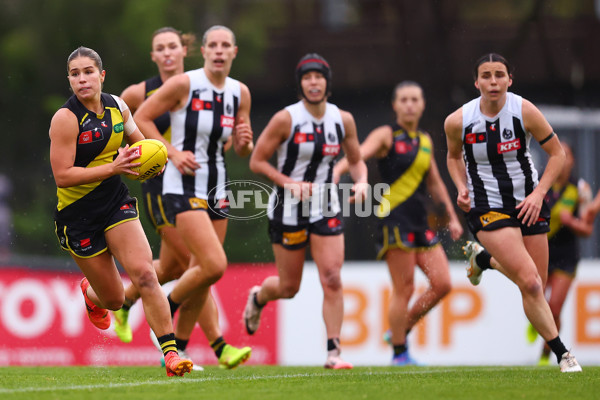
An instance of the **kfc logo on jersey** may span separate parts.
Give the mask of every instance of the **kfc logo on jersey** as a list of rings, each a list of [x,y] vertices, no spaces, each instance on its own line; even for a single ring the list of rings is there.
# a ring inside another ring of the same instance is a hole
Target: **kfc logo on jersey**
[[[297,132],[294,137],[294,143],[297,144],[308,142],[313,142],[314,140],[314,134],[310,133],[312,134],[307,133]]]
[[[233,128],[234,126],[235,120],[233,117],[221,115],[221,127],[226,128]]]
[[[412,146],[409,144],[405,142],[401,141],[397,141],[395,144],[395,150],[397,154],[405,154],[412,150]]]
[[[340,145],[334,144],[323,144],[322,153],[325,156],[336,156],[339,154],[340,150]]]
[[[467,133],[465,136],[465,143],[468,144],[483,143],[487,142],[487,136],[486,132],[481,132],[479,133]]]
[[[519,139],[518,138],[511,141],[506,142],[498,143],[498,153],[500,154],[520,149],[521,148],[521,144]]]

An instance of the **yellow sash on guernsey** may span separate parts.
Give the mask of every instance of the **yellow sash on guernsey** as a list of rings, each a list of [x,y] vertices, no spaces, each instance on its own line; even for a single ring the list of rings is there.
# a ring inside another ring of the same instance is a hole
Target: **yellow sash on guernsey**
[[[114,132],[114,126],[123,123],[122,115],[118,108],[112,107],[105,107],[110,112],[113,125],[113,129],[111,133],[110,139],[107,143],[104,150],[93,160],[85,167],[88,168],[111,163],[123,139],[123,132]],[[101,181],[64,188],[57,188],[58,203],[57,208],[59,211],[71,204],[75,202],[94,190],[98,186],[103,182]],[[80,120],[80,126],[83,122],[88,117],[88,113]],[[103,113],[98,117],[102,118]]]
[[[562,225],[560,221],[560,214],[565,210],[572,214],[577,206],[579,197],[577,186],[569,183],[551,210],[550,225],[550,230],[548,233],[548,237],[552,237],[558,232]]]
[[[377,211],[377,217],[382,218],[389,215],[390,211],[411,197],[420,185],[423,179],[425,174],[429,171],[430,167],[432,152],[432,144],[429,136],[422,133],[418,133],[420,140],[420,145],[415,159],[410,167],[384,192],[383,197],[386,201],[382,201]]]

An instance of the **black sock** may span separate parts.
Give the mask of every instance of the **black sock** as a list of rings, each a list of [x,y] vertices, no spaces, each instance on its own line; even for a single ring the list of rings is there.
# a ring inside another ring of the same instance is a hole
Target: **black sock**
[[[135,300],[130,299],[126,297],[125,298],[125,299],[121,308],[121,309],[125,311],[129,311],[131,307],[135,304]]]
[[[341,348],[340,347],[340,342],[339,338],[332,338],[327,340],[327,350],[330,351]]]
[[[260,304],[258,301],[257,296],[258,292],[256,292],[255,294],[254,292],[253,299],[254,303],[259,309],[263,308],[265,304]]]
[[[491,255],[488,251],[484,249],[483,251],[478,254],[475,258],[477,265],[483,270],[490,269],[494,269],[491,265]]]
[[[407,351],[407,345],[405,344],[401,344],[399,345],[393,345],[394,356],[397,356]]]
[[[174,315],[180,305],[181,304],[176,303],[171,299],[171,295],[169,294],[167,297],[167,299],[169,303],[171,313],[171,317],[172,319]]]
[[[170,352],[173,352],[177,353],[176,342],[175,340],[174,333],[171,333],[157,338],[164,355],[166,355]]]
[[[213,350],[214,351],[217,358],[220,358],[221,355],[226,344],[227,344],[222,336],[221,336],[214,341],[213,342],[209,344]]]
[[[175,336],[176,346],[179,351],[185,351],[189,342],[189,338],[188,340],[180,339],[176,337]]]
[[[560,362],[562,355],[568,351],[562,342],[559,336],[557,336],[557,337],[547,342],[548,345],[557,358],[557,361]]]

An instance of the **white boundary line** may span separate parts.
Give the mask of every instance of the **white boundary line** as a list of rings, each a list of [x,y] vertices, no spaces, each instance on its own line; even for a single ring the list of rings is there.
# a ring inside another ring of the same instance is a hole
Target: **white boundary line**
[[[121,383],[116,384],[110,383],[94,385],[80,385],[44,387],[28,387],[13,389],[0,388],[0,394],[8,394],[42,392],[73,391],[96,389],[109,389],[114,388],[165,385],[182,384],[216,381],[251,380],[267,380],[293,378],[336,376],[336,374],[320,372],[322,373],[304,373],[296,374],[239,376],[239,377],[226,376],[220,377],[192,378],[186,377],[183,379],[172,378],[152,381]],[[434,374],[456,372],[458,368],[428,369],[424,369],[420,368],[412,370],[406,370],[399,367],[397,371],[381,371],[349,372],[352,376],[387,375],[403,375]],[[466,368],[460,367],[460,372],[487,371],[497,371],[515,368],[528,368],[526,367],[480,367]]]

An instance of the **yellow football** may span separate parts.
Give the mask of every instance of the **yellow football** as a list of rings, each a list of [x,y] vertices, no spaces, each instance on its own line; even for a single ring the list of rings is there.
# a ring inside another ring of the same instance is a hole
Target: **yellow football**
[[[145,139],[140,141],[139,141],[130,146],[130,149],[135,149],[138,155],[139,156],[131,162],[140,163],[142,164],[138,166],[131,169],[140,175],[124,174],[127,178],[143,182],[158,175],[162,170],[166,163],[168,158],[166,146],[161,141],[153,139]]]

